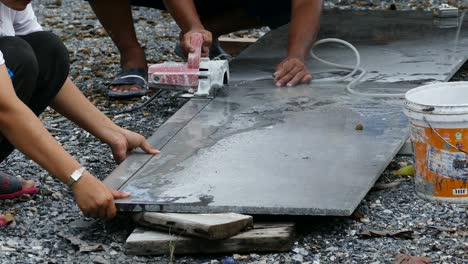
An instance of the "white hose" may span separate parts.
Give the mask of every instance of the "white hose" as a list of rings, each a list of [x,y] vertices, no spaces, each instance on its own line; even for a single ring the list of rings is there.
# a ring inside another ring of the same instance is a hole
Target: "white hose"
[[[392,94],[380,93],[364,93],[358,92],[353,89],[367,73],[367,71],[360,67],[361,61],[360,55],[357,49],[350,43],[340,39],[334,38],[326,38],[328,39],[323,39],[316,42],[310,52],[312,58],[322,63],[333,67],[339,69],[349,70],[351,72],[343,77],[335,78],[328,78],[313,80],[312,82],[318,83],[331,82],[344,81],[349,78],[352,78],[358,72],[360,72],[357,77],[356,77],[347,84],[346,89],[348,92],[354,95],[372,97],[393,97],[404,98],[405,93],[396,93]],[[323,43],[336,43],[341,44],[348,47],[354,52],[356,59],[356,63],[354,66],[335,63],[324,60],[318,57],[313,51],[314,48]]]

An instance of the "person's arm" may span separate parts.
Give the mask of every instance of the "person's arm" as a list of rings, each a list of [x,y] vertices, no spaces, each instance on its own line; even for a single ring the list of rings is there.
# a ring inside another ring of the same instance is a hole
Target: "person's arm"
[[[10,141],[17,149],[36,162],[59,180],[65,183],[69,180],[71,174],[82,165],[61,147],[49,133],[35,114],[17,97],[12,83],[4,63],[0,68],[0,133]],[[114,198],[123,198],[130,195],[117,191],[111,190],[89,173],[85,172],[80,180],[75,183],[72,187],[76,202],[82,211],[86,216],[97,217],[104,219],[114,217],[116,213],[116,209],[114,203]]]
[[[180,28],[181,29],[180,42],[182,48],[187,52],[194,52],[190,44],[190,40],[191,34],[196,33],[201,33],[204,41],[202,51],[202,56],[208,56],[209,48],[212,43],[212,36],[211,32],[207,31],[199,18],[197,10],[193,0],[164,0],[164,4]]]
[[[304,83],[309,83],[311,79],[311,76],[305,64],[305,61],[318,33],[320,25],[320,18],[322,7],[322,0],[291,0],[291,17],[288,44],[288,52],[287,57],[276,67],[276,76],[275,81],[277,86],[293,86]]]
[[[79,90],[70,79],[67,79],[63,87],[51,103],[51,107],[59,113],[66,117],[111,147],[115,159],[119,164],[127,157],[128,151],[140,147],[149,154],[157,154],[160,152],[151,147],[143,136],[120,127],[116,125],[105,115],[94,106]]]

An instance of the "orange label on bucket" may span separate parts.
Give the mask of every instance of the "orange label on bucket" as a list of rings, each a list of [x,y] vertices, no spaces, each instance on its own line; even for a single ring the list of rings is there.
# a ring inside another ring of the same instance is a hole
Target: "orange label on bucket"
[[[416,166],[416,188],[417,192],[427,197],[431,197],[437,200],[443,200],[446,198],[453,200],[468,197],[468,128],[458,129],[435,128],[434,130],[430,128],[417,126],[413,124],[411,126],[411,138],[414,150]]]

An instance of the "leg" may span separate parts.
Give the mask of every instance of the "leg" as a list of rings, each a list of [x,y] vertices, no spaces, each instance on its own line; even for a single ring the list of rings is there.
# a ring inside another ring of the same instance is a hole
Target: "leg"
[[[33,50],[27,42],[18,37],[0,37],[0,48],[4,54],[6,67],[10,69],[13,74],[12,82],[18,97],[23,103],[28,104],[34,91],[39,71],[38,63]]]
[[[146,68],[146,61],[144,51],[138,41],[136,35],[133,23],[133,19],[130,4],[130,0],[90,0],[89,2],[98,19],[108,33],[120,52],[121,56],[121,63],[123,70],[130,68]]]
[[[90,0],[89,2],[96,15],[103,26],[108,33],[120,52],[121,58],[121,65],[124,72],[129,70],[142,69],[144,73],[147,71],[147,64],[144,51],[137,39],[133,23],[130,0]],[[123,82],[119,82],[115,85],[111,85],[110,89],[118,94],[120,92],[135,91],[139,91],[144,88],[136,84],[138,83],[128,84],[124,80]],[[135,4],[149,5],[148,1],[138,1],[143,3],[137,3]],[[155,0],[150,2],[163,2]],[[127,75],[135,75],[135,73],[130,73]]]
[[[68,52],[61,40],[54,33],[42,31],[20,37],[23,39],[31,46],[35,54],[38,63],[39,71],[36,88],[32,96],[32,100],[28,105],[36,115],[40,115],[46,108],[64,85],[65,81],[68,76],[70,67]]]
[[[25,104],[29,104],[34,92],[39,72],[39,66],[34,51],[28,43],[19,37],[0,37],[0,48],[5,58],[6,65],[14,74],[12,81],[14,87],[17,95]],[[4,160],[14,149],[14,148],[4,137],[0,135],[0,162]]]
[[[69,64],[68,53],[65,47],[58,37],[51,33],[47,32],[36,32],[20,38],[16,37],[16,49],[20,50],[17,54],[1,47],[7,65],[14,72],[13,84],[18,95],[29,108],[37,115],[42,113],[62,87],[68,75],[69,69]],[[0,161],[2,161],[14,150],[14,146],[9,143],[5,138],[0,142]],[[9,61],[13,62],[10,67]]]

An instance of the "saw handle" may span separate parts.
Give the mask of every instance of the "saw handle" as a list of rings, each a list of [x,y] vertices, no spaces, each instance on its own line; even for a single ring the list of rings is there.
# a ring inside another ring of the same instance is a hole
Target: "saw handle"
[[[188,54],[188,68],[193,69],[199,69],[201,57],[201,53],[203,42],[203,38],[202,34],[198,33],[195,33],[191,35],[190,42],[191,46],[194,50],[194,52]]]

